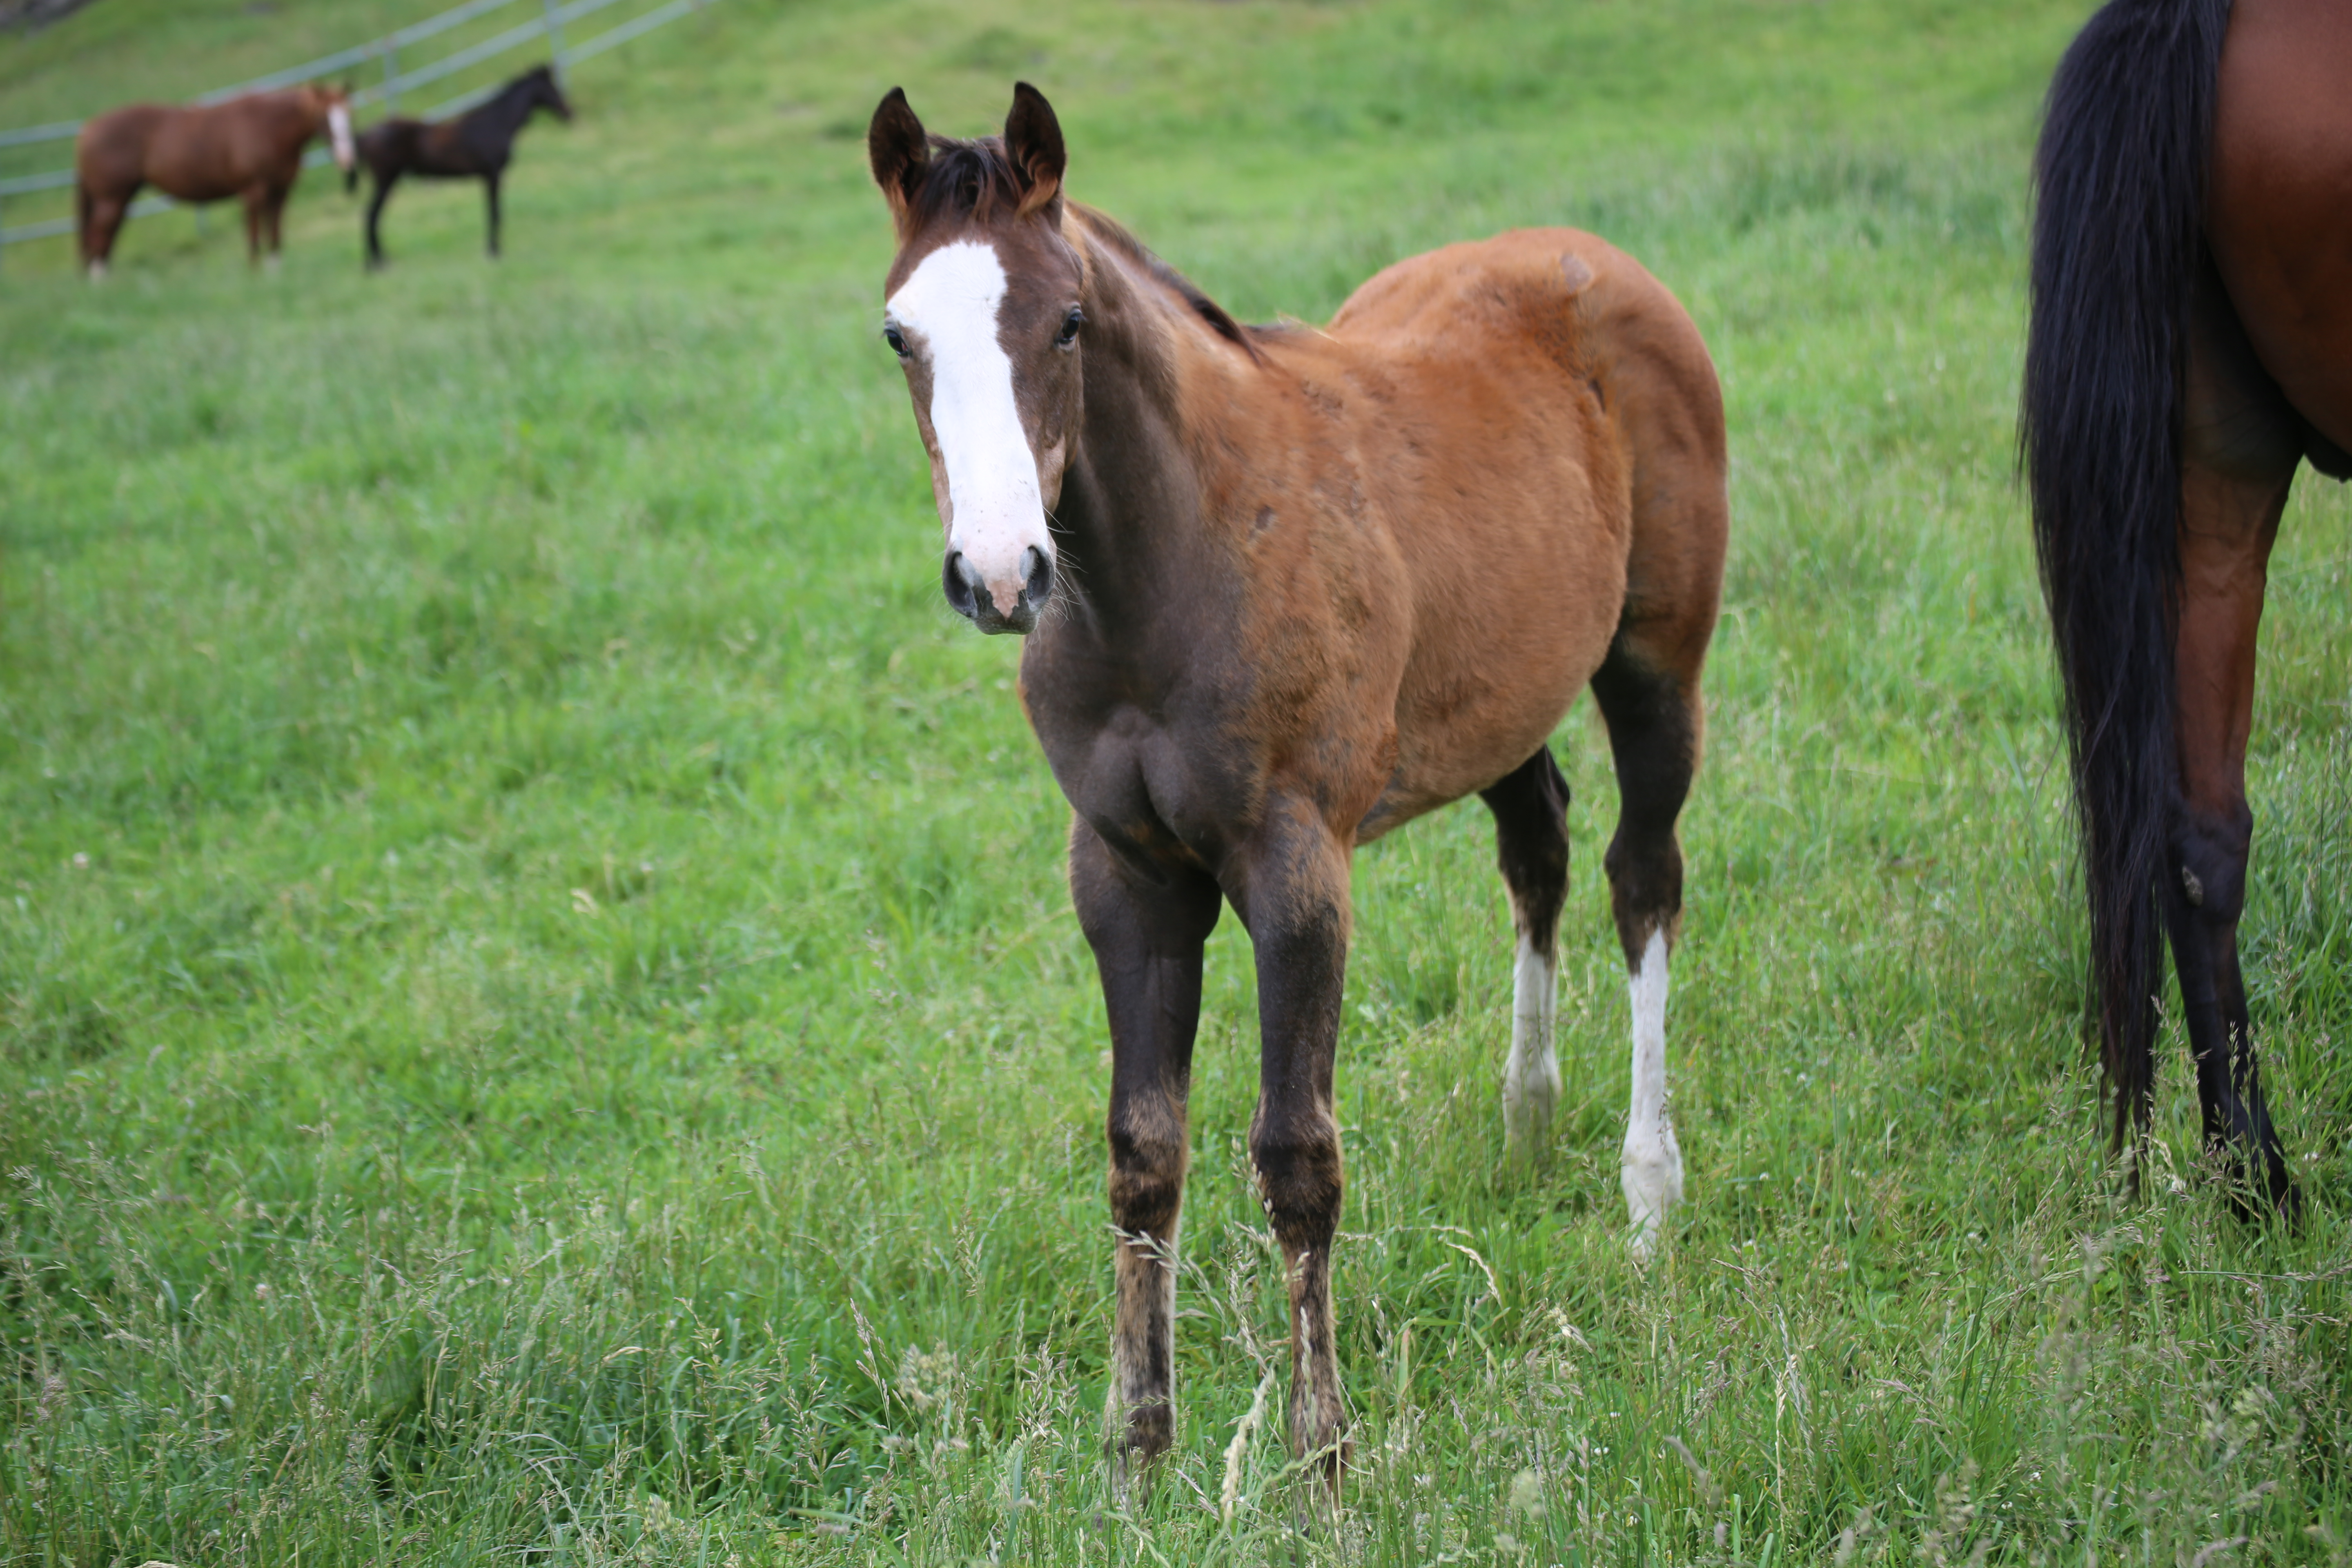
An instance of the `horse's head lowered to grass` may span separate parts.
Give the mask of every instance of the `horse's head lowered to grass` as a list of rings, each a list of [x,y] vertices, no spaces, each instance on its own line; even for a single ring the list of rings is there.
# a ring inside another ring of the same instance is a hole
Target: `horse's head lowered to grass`
[[[867,132],[872,170],[895,215],[898,249],[886,282],[885,336],[905,368],[947,541],[942,579],[949,604],[985,632],[1029,632],[1054,593],[1056,550],[1046,519],[1058,496],[1081,398],[1081,260],[1061,233],[1065,145],[1055,112],[1035,88],[1020,83],[1002,137],[961,141],[929,136],[899,89],[881,100]]]

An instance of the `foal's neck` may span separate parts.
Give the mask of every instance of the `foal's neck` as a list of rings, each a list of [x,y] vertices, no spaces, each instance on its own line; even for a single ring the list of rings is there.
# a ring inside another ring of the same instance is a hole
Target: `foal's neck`
[[[1053,521],[1096,636],[1109,643],[1142,634],[1165,612],[1197,618],[1208,606],[1181,600],[1222,520],[1213,514],[1202,453],[1232,447],[1217,427],[1232,419],[1227,397],[1202,395],[1224,376],[1248,373],[1247,351],[1218,335],[1166,279],[1117,240],[1088,231],[1084,215],[1074,215],[1066,232],[1085,258],[1084,310],[1087,319],[1082,424]]]

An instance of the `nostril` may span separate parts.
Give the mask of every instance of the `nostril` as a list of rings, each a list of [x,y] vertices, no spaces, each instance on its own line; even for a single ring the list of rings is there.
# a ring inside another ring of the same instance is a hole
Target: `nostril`
[[[967,618],[976,618],[979,603],[977,577],[961,552],[950,552],[944,560],[942,574],[943,593],[951,608]]]
[[[1053,582],[1053,564],[1038,547],[1032,545],[1025,550],[1023,557],[1024,595],[1032,607],[1042,607],[1051,592]]]

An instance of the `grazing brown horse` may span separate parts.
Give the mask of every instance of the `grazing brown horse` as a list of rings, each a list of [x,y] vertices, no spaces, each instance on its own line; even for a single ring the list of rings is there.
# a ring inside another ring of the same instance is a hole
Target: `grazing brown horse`
[[[2232,1197],[2293,1212],[2298,1201],[2262,1090],[2237,945],[2252,837],[2244,773],[2267,561],[2297,466],[2352,478],[2352,6],[2318,0],[2115,0],[2088,22],[2055,74],[2037,158],[2038,199],[2021,430],[2037,536],[2066,700],[2093,936],[2092,977],[2118,1144],[2137,1152],[2149,1123],[2163,937],[2169,932],[2199,1088],[2205,1146],[2231,1173]]]
[[[494,258],[500,255],[500,184],[517,136],[536,109],[545,108],[568,122],[573,114],[549,66],[541,63],[508,82],[488,100],[455,119],[434,123],[397,117],[373,125],[358,139],[357,156],[373,175],[373,188],[365,220],[366,264],[372,270],[385,262],[379,238],[379,217],[398,180],[405,174],[433,178],[478,177],[485,182],[488,210],[488,254]],[[346,189],[356,185],[356,166],[347,172]]]
[[[302,150],[314,137],[328,135],[337,164],[348,172],[354,155],[347,91],[339,87],[310,85],[284,91],[256,93],[208,106],[131,105],[86,121],[77,140],[76,159],[80,259],[92,279],[103,277],[119,230],[140,187],[151,184],[175,200],[200,204],[237,196],[244,202],[250,261],[261,260],[265,225],[269,258],[274,264],[280,249],[282,210],[299,173]]]
[[[1343,1441],[1329,1278],[1343,1175],[1332,1095],[1356,847],[1474,792],[1493,811],[1517,936],[1514,1037],[1502,1089],[1508,1142],[1528,1152],[1543,1139],[1561,1085],[1554,1050],[1556,925],[1566,889],[1568,794],[1547,739],[1588,683],[1611,732],[1622,811],[1606,862],[1633,998],[1632,1110],[1621,1164],[1634,1243],[1646,1253],[1682,1188],[1681,1162],[1665,1107],[1664,1012],[1684,873],[1675,826],[1700,752],[1700,670],[1717,616],[1727,529],[1725,431],[1717,382],[1699,333],[1669,292],[1629,257],[1576,230],[1525,230],[1399,262],[1365,284],[1326,327],[1243,327],[1102,214],[1064,199],[1065,141],[1045,99],[1021,83],[1002,138],[932,139],[895,89],[869,124],[870,163],[897,222],[884,334],[902,360],[945,533],[945,596],[982,630],[1025,632],[1021,686],[1030,721],[1073,811],[1068,880],[1105,991],[1114,1054],[1108,1121],[1117,1287],[1112,1371],[1123,1468],[1170,1445],[1176,1236],[1188,1158],[1187,1095],[1206,939],[1227,901],[1250,934],[1259,981],[1261,1093],[1249,1140],[1262,1200],[1286,1261],[1292,1327],[1291,1443],[1337,1482]]]

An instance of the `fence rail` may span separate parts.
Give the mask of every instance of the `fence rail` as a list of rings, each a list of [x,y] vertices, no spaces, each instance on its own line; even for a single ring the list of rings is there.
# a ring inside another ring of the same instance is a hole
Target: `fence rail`
[[[465,0],[462,4],[377,38],[301,64],[199,95],[194,102],[211,105],[247,93],[294,86],[374,61],[380,63],[380,79],[352,93],[355,108],[379,103],[395,107],[402,91],[432,84],[536,40],[546,41],[558,72],[708,5],[713,0],[672,0],[566,47],[564,26],[625,2],[614,0],[539,0],[539,16],[404,72],[399,67],[399,52],[476,19],[531,0]],[[72,168],[0,178],[0,212],[7,198],[69,187],[76,182]],[[77,135],[84,121],[71,121],[0,131],[0,149],[68,140]],[[0,226],[0,247],[73,233],[76,220],[64,217],[12,227]],[[424,110],[424,118],[436,119],[471,107],[498,90],[494,82],[462,92]],[[133,203],[129,216],[143,216],[171,210],[180,204],[154,195]],[[304,167],[318,167],[330,158],[323,149],[311,149],[304,159]]]

